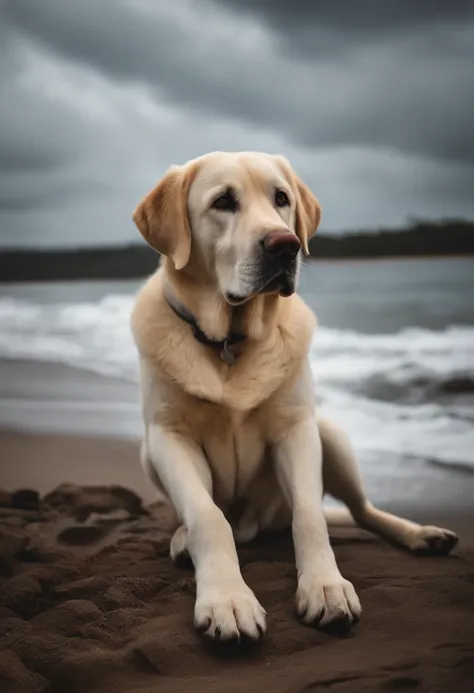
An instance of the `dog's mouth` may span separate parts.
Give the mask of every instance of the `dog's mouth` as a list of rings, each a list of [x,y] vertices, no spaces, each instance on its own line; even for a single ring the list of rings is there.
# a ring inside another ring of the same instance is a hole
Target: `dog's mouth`
[[[245,296],[235,294],[229,292],[225,294],[226,301],[233,306],[238,306],[243,304],[255,295],[268,294],[278,294],[283,297],[290,297],[295,291],[295,277],[293,273],[285,270],[262,282],[257,289],[250,294]]]
[[[283,297],[289,297],[295,292],[295,278],[289,272],[283,271],[264,285],[259,291],[258,293],[263,294],[277,293]]]
[[[226,301],[232,306],[237,306],[241,305],[247,301],[250,297],[251,296],[242,296],[228,292],[226,292],[225,297]]]

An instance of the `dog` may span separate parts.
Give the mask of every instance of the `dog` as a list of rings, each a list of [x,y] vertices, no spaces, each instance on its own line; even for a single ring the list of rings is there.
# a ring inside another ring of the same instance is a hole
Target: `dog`
[[[139,356],[142,408],[146,434],[141,446],[141,463],[156,487],[169,498],[181,524],[171,540],[170,553],[174,562],[189,553],[196,575],[195,626],[212,639],[260,639],[266,628],[266,612],[242,577],[235,545],[254,539],[260,532],[292,528],[297,574],[296,606],[303,623],[325,627],[341,621],[350,623],[359,619],[362,607],[353,585],[340,574],[329,539],[323,500],[324,491],[346,504],[350,521],[416,553],[448,554],[458,541],[451,530],[417,524],[375,508],[367,499],[349,440],[337,425],[317,415],[308,353],[317,319],[295,291],[302,257],[321,219],[319,202],[283,156],[252,152],[213,152],[172,168],[134,210],[133,220],[147,243],[163,257],[159,267],[138,292],[130,324]]]

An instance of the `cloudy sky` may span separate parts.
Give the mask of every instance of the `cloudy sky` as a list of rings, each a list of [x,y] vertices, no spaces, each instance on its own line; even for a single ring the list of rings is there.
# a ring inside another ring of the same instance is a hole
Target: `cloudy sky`
[[[136,203],[172,163],[181,163],[208,150],[251,149],[284,153],[320,198],[323,208],[323,229],[329,231],[404,224],[409,217],[474,216],[474,0],[190,0],[2,0],[0,7],[0,245],[71,245],[139,240],[130,215]]]

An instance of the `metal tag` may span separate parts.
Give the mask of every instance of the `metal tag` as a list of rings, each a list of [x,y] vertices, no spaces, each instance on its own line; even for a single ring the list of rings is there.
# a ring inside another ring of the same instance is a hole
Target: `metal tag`
[[[226,340],[220,355],[222,360],[226,362],[226,363],[230,365],[234,365],[236,362],[236,358],[235,356],[230,349],[230,348]]]

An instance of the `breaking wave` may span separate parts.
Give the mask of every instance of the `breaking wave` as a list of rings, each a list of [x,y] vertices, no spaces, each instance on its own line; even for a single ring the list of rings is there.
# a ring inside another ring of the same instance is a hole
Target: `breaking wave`
[[[373,456],[390,455],[418,457],[439,464],[474,468],[474,328],[452,326],[444,330],[407,329],[391,334],[366,334],[320,327],[316,333],[310,354],[317,394],[323,410],[340,422],[347,430],[358,453]],[[0,357],[58,362],[92,371],[107,377],[118,377],[136,382],[138,378],[137,356],[130,333],[129,319],[134,299],[132,295],[110,295],[94,303],[39,305],[11,298],[0,299]]]

